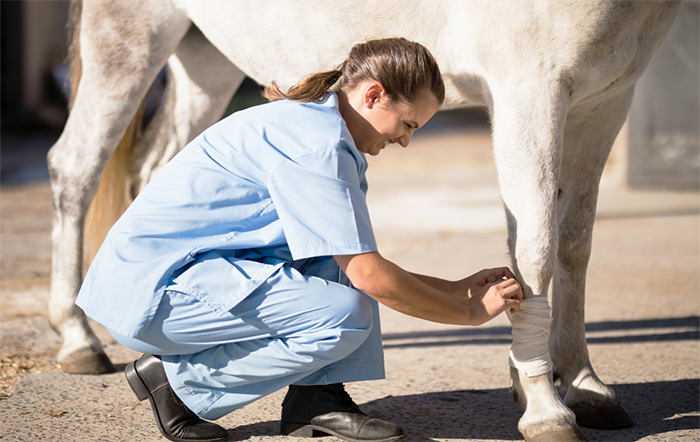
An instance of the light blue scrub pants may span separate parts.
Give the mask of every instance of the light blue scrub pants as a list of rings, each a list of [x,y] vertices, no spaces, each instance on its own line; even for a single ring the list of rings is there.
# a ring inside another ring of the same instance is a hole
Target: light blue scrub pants
[[[263,284],[225,315],[215,312],[194,296],[173,290],[166,291],[149,327],[135,339],[110,331],[117,341],[135,351],[162,356],[163,366],[172,387],[180,399],[200,417],[211,420],[217,419],[262,397],[291,384],[304,385],[318,385],[384,378],[384,363],[377,303],[365,294],[348,286],[349,282],[332,257],[306,261],[299,269],[283,266]]]

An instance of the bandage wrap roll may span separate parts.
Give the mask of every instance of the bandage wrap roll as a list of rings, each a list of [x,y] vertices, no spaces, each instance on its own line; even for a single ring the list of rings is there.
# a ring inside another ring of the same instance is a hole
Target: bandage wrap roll
[[[513,340],[509,357],[510,365],[530,377],[542,375],[552,370],[553,366],[549,352],[549,342],[551,320],[551,310],[546,295],[522,300],[519,311],[515,313],[508,312],[508,316],[511,322]]]

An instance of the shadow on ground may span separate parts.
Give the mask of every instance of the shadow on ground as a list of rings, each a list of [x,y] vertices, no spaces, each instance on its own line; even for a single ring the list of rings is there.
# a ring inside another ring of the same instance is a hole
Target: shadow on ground
[[[700,340],[700,316],[689,316],[680,318],[667,318],[621,321],[587,322],[585,328],[587,335],[586,341],[590,344],[634,343],[664,341],[693,340]],[[512,342],[511,327],[490,327],[468,328],[464,327],[452,330],[438,330],[398,333],[386,333],[382,335],[384,348],[422,347],[509,344]]]
[[[438,392],[403,396],[390,396],[361,405],[368,414],[402,425],[407,432],[409,441],[429,441],[434,439],[523,440],[517,429],[517,423],[522,411],[513,404],[507,389]],[[591,441],[633,441],[649,436],[658,436],[662,438],[664,433],[681,430],[696,429],[700,426],[698,399],[700,379],[688,379],[675,381],[614,385],[618,398],[636,422],[634,427],[622,430],[607,431],[584,428],[584,432]],[[229,441],[243,441],[253,437],[279,435],[279,421],[268,421],[239,427],[229,430]],[[674,398],[667,402],[658,402],[661,397]]]

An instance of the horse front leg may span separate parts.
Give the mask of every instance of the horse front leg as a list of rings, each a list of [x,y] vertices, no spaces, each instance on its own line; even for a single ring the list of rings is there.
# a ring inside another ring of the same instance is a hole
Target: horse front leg
[[[508,315],[513,325],[513,342],[510,354],[511,373],[514,398],[526,408],[517,427],[527,441],[576,441],[587,440],[576,423],[574,413],[564,404],[553,384],[553,367],[549,352],[550,308],[547,298],[548,287],[556,265],[558,241],[557,226],[557,198],[564,125],[568,108],[568,90],[557,80],[530,79],[516,84],[492,86],[493,141],[500,186],[506,209],[508,228],[508,243],[514,271],[523,288],[525,297],[518,312]]]
[[[614,392],[597,377],[590,362],[585,337],[584,312],[586,275],[590,254],[599,183],[605,162],[613,142],[623,123],[628,110],[632,94],[631,90],[598,106],[594,110],[574,111],[570,113],[565,136],[564,158],[562,164],[559,204],[559,238],[558,263],[553,281],[553,319],[550,349],[556,372],[561,380],[561,388],[566,391],[565,402],[576,414],[578,424],[587,427],[603,429],[625,428],[633,425],[632,420],[616,400]]]

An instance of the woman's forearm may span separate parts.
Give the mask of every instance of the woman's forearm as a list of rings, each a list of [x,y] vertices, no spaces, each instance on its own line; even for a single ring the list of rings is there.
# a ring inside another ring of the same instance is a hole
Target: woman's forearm
[[[458,289],[456,282],[443,279],[426,275],[419,274],[411,272],[407,272],[425,284],[433,288],[444,292],[456,297],[459,297],[457,293]]]
[[[441,279],[412,274],[384,259],[377,252],[350,257],[336,257],[350,279],[354,286],[388,307],[408,315],[440,323],[468,325],[475,323],[469,304],[454,297],[445,291],[438,289],[441,286],[449,289],[449,283]]]

